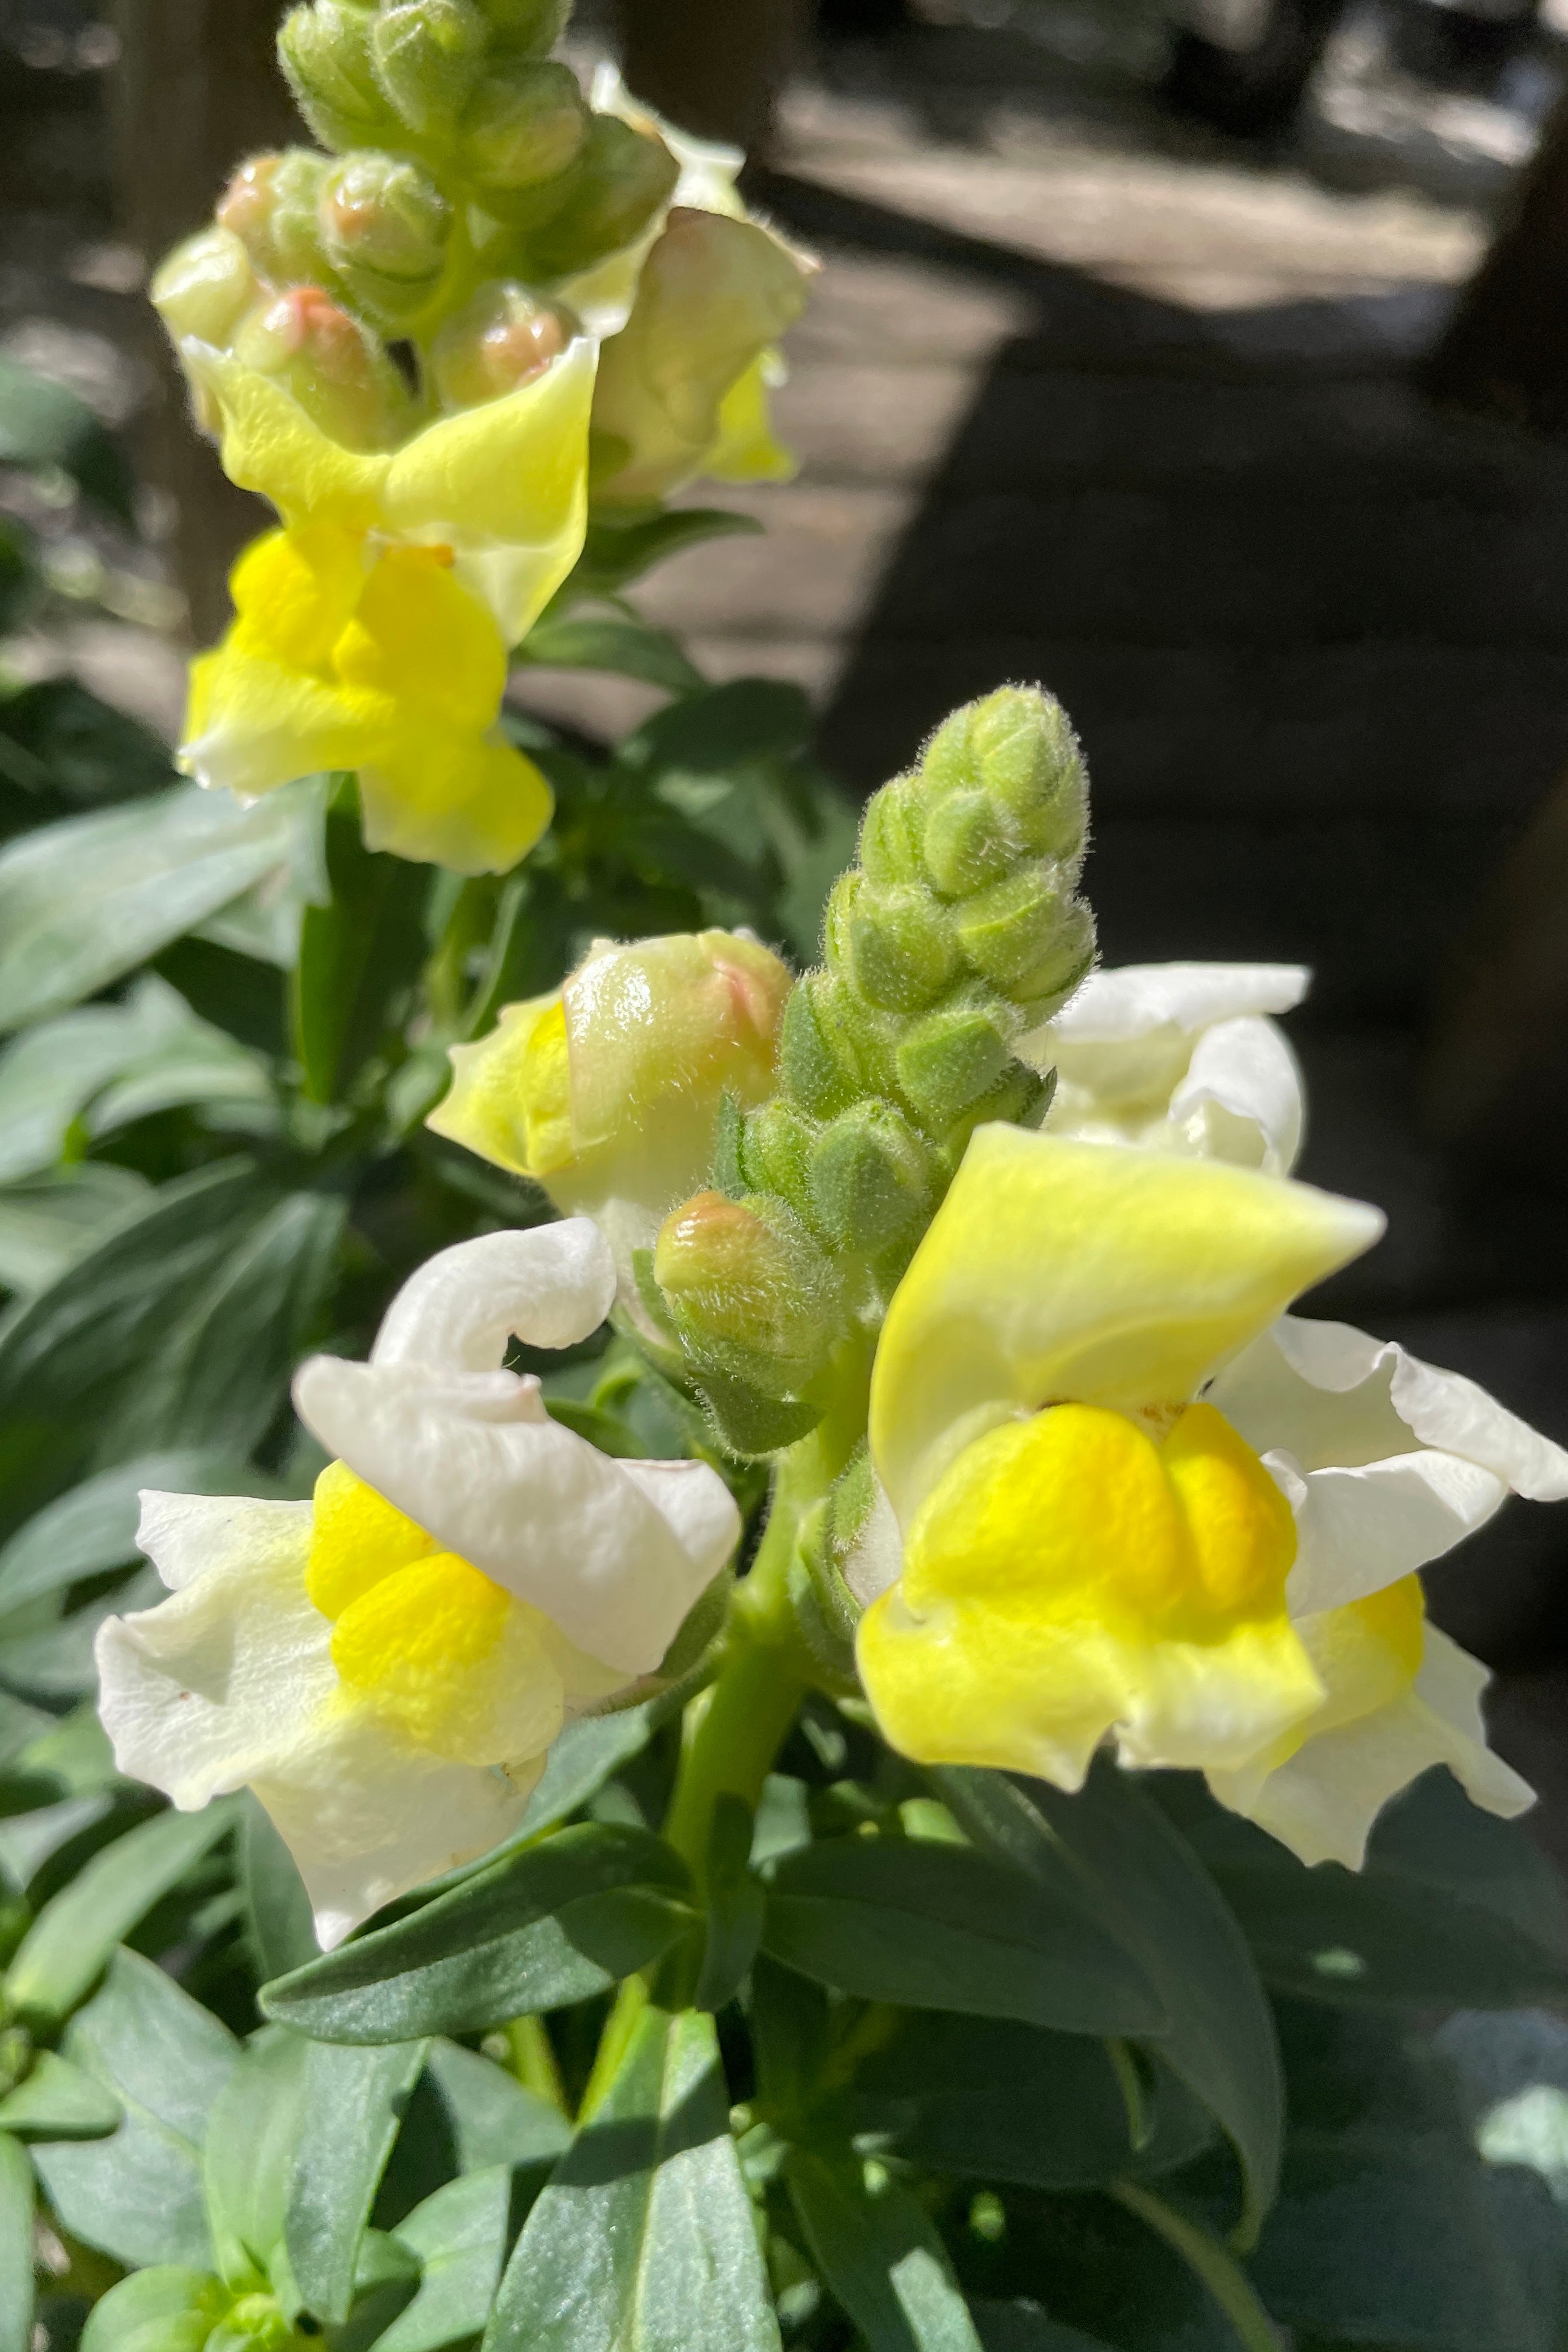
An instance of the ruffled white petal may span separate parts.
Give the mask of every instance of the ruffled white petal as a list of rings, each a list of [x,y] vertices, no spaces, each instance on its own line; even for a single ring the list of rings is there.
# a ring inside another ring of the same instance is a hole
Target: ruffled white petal
[[[1492,1473],[1457,1456],[1434,1451],[1405,1453],[1370,1465],[1303,1472],[1290,1455],[1275,1451],[1261,1457],[1293,1507],[1299,1547],[1286,1591],[1291,1615],[1301,1617],[1367,1598],[1447,1553],[1490,1519],[1506,1498],[1507,1487]]]
[[[1260,1452],[1282,1448],[1311,1470],[1333,1464],[1363,1464],[1409,1449],[1409,1438],[1478,1464],[1521,1496],[1540,1501],[1568,1499],[1568,1453],[1502,1407],[1473,1381],[1427,1364],[1394,1342],[1381,1341],[1347,1325],[1285,1316],[1219,1375],[1208,1395]]]
[[[1363,1866],[1369,1833],[1383,1806],[1434,1764],[1447,1764],[1475,1803],[1507,1819],[1533,1803],[1533,1790],[1487,1747],[1479,1698],[1489,1678],[1485,1668],[1428,1623],[1423,1662],[1410,1688],[1396,1699],[1347,1726],[1308,1740],[1289,1761],[1268,1774],[1209,1772],[1209,1787],[1218,1801],[1257,1822],[1309,1864],[1333,1860],[1353,1870]]]
[[[560,1349],[586,1339],[603,1322],[614,1299],[615,1270],[610,1248],[590,1219],[579,1217],[523,1231],[505,1230],[439,1252],[404,1283],[383,1318],[370,1360],[378,1365],[422,1363],[476,1373],[500,1368],[513,1335],[531,1346]]]
[[[1173,1090],[1167,1119],[1173,1142],[1199,1155],[1259,1167],[1270,1174],[1287,1174],[1299,1157],[1305,1122],[1305,1093],[1299,1064],[1282,1032],[1269,1019],[1250,1014],[1218,1023],[1198,1036],[1186,1075]]]
[[[178,1582],[172,1597],[152,1611],[106,1620],[94,1645],[100,1680],[100,1714],[121,1770],[163,1789],[180,1810],[192,1811],[249,1782],[308,1734],[311,1720],[338,1687],[329,1653],[331,1627],[306,1598],[304,1579],[311,1533],[309,1506],[149,1495],[142,1525],[164,1580]],[[206,1560],[196,1558],[204,1517],[212,1538]]]
[[[1298,965],[1173,962],[1101,969],[1091,974],[1064,1009],[1047,1025],[1054,1037],[1077,1042],[1131,1041],[1168,1024],[1190,1035],[1215,1024],[1246,1014],[1283,1013],[1301,1003],[1311,982],[1310,970]]]
[[[504,1373],[445,1373],[408,1362],[357,1364],[319,1356],[302,1366],[295,1382],[296,1409],[322,1444],[441,1543],[552,1619],[575,1645],[630,1675],[653,1671],[714,1569],[711,1546],[695,1557],[653,1496],[617,1462],[544,1415],[535,1383]],[[697,1464],[692,1473],[724,1491],[716,1474]]]

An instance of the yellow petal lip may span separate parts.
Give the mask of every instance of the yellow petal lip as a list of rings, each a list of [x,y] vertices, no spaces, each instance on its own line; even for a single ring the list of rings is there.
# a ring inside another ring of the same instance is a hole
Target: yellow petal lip
[[[997,1123],[976,1130],[957,1175],[894,1297],[881,1336],[871,1390],[872,1456],[904,1528],[967,1444],[1002,1422],[1069,1399],[1124,1412],[1189,1401],[1218,1364],[1268,1327],[1295,1297],[1375,1244],[1385,1222],[1378,1211],[1297,1182],[1218,1162],[1070,1141]]]
[[[960,1762],[1025,1770],[1076,1789],[1100,1740],[1113,1732],[1124,1762],[1145,1766],[1239,1764],[1320,1706],[1323,1688],[1287,1612],[1284,1586],[1296,1545],[1291,1511],[1259,1461],[1215,1411],[1200,1403],[1182,1412],[1162,1444],[1128,1415],[1069,1403],[994,1429],[966,1448],[915,1517],[899,1580],[867,1610],[856,1639],[860,1668],[881,1727],[894,1746],[921,1762]]]

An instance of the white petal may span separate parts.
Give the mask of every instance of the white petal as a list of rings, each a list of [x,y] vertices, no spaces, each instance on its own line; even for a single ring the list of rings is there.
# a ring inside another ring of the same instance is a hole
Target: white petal
[[[502,1365],[512,1335],[535,1347],[559,1349],[576,1344],[600,1328],[613,1301],[616,1274],[609,1247],[588,1218],[575,1218],[527,1230],[506,1230],[445,1249],[428,1260],[402,1287],[383,1319],[371,1359],[374,1364],[423,1363],[473,1371],[490,1371]]]
[[[1403,1454],[1369,1465],[1302,1473],[1291,1458],[1275,1452],[1261,1458],[1293,1506],[1299,1547],[1286,1591],[1291,1614],[1297,1618],[1366,1598],[1448,1552],[1491,1517],[1506,1498],[1507,1487],[1492,1473],[1456,1455],[1429,1450]]]
[[[1307,1740],[1293,1758],[1255,1787],[1245,1773],[1207,1775],[1216,1798],[1267,1830],[1309,1864],[1332,1860],[1356,1870],[1364,1864],[1368,1835],[1383,1805],[1436,1763],[1447,1764],[1475,1803],[1503,1817],[1514,1817],[1534,1801],[1529,1786],[1485,1746],[1478,1696],[1488,1678],[1485,1669],[1428,1624],[1423,1663],[1409,1691],[1354,1723]]]
[[[1168,1122],[1183,1144],[1204,1154],[1260,1167],[1272,1174],[1288,1173],[1299,1155],[1304,1124],[1304,1089],[1299,1065],[1283,1034],[1267,1018],[1251,1014],[1216,1024],[1197,1038],[1186,1073],[1172,1093]]]
[[[1480,1465],[1521,1496],[1542,1501],[1568,1498],[1568,1454],[1510,1412],[1469,1379],[1432,1367],[1395,1343],[1379,1340],[1348,1325],[1286,1316],[1219,1374],[1208,1396],[1258,1451],[1286,1449],[1309,1469],[1361,1465],[1410,1450],[1408,1438]]]
[[[740,1513],[726,1484],[705,1465],[692,1460],[622,1460],[619,1468],[650,1498],[707,1583],[721,1571],[737,1544],[741,1529]]]
[[[843,1579],[851,1593],[865,1608],[896,1582],[903,1570],[903,1545],[897,1519],[890,1499],[879,1480],[874,1482],[873,1504],[842,1568]]]
[[[542,1757],[507,1769],[486,1770],[452,1762],[398,1738],[368,1709],[342,1707],[325,1711],[309,1732],[254,1780],[255,1790],[288,1846],[312,1900],[319,1943],[327,1951],[383,1904],[428,1880],[485,1854],[517,1829],[544,1763]]]
[[[308,1602],[304,1581],[309,1538],[309,1507],[252,1504],[258,1540],[192,1570],[181,1589],[153,1610],[106,1620],[94,1645],[100,1680],[100,1714],[121,1770],[163,1790],[181,1810],[197,1810],[213,1796],[242,1787],[302,1737],[338,1686],[329,1654],[331,1626]],[[258,1517],[290,1508],[293,1534]]]
[[[1245,1014],[1283,1013],[1301,1003],[1310,986],[1311,971],[1303,966],[1183,962],[1179,961],[1097,970],[1049,1025],[1057,1037],[1082,1041],[1127,1041],[1167,1024],[1191,1034],[1214,1024]]]
[[[209,1570],[243,1568],[277,1556],[292,1559],[308,1543],[314,1511],[310,1503],[264,1501],[246,1496],[204,1496],[141,1490],[137,1547],[152,1561],[165,1585],[177,1591]]]
[[[685,1614],[712,1576],[711,1555],[695,1558],[651,1495],[618,1463],[539,1412],[536,1385],[502,1373],[440,1378],[410,1362],[359,1364],[317,1356],[296,1376],[295,1399],[301,1418],[328,1448],[440,1542],[551,1618],[578,1647],[631,1675],[656,1668]],[[694,1465],[692,1477],[723,1485],[706,1465]],[[687,1498],[683,1517],[697,1507]]]

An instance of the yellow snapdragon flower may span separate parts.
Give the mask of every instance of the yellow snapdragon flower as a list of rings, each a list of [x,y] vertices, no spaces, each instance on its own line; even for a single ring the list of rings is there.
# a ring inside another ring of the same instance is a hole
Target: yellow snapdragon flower
[[[1445,1761],[1492,1811],[1517,1811],[1531,1792],[1485,1748],[1477,1698],[1485,1674],[1426,1623],[1415,1570],[1480,1524],[1509,1491],[1568,1496],[1568,1458],[1472,1387],[1337,1326],[1303,1324],[1281,1310],[1378,1237],[1379,1213],[1296,1182],[1222,1163],[983,1127],[890,1306],[873,1376],[870,1445],[883,1496],[846,1574],[866,1608],[857,1636],[861,1675],[884,1735],[916,1759],[1018,1769],[1074,1790],[1108,1735],[1124,1764],[1204,1769],[1220,1801],[1259,1820],[1306,1858],[1359,1863],[1377,1808],[1420,1770]]]
[[[542,775],[497,730],[508,655],[578,559],[586,524],[587,438],[597,353],[581,337],[512,393],[423,425],[396,447],[355,446],[326,431],[284,380],[189,334],[177,339],[182,364],[219,434],[225,471],[276,505],[284,525],[246,551],[232,580],[237,619],[220,646],[194,665],[181,765],[201,782],[252,796],[324,767],[359,770],[370,845],[472,873],[507,870],[530,847],[549,821],[552,802]],[[302,314],[301,336],[327,343],[340,316],[311,289],[286,298]]]

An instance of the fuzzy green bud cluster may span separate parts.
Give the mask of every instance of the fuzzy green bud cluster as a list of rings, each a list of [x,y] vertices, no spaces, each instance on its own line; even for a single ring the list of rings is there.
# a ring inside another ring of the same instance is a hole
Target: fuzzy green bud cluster
[[[703,1381],[715,1369],[763,1397],[810,1409],[814,1387],[848,1330],[874,1327],[977,1125],[991,1118],[1027,1123],[1044,1114],[1050,1085],[1014,1054],[1016,1041],[1051,1017],[1085,976],[1095,952],[1092,914],[1077,892],[1087,835],[1087,781],[1073,730],[1056,699],[1036,688],[1007,688],[955,713],[929,741],[915,767],[878,792],[865,811],[857,861],[834,887],[825,922],[824,963],[798,982],[784,1010],[776,1095],[721,1128],[715,1186],[667,1223],[653,1265],[672,1318]],[[760,1262],[797,1303],[784,1324],[758,1311],[756,1277],[733,1269],[733,1220],[745,1219]]]
[[[322,247],[355,306],[392,329],[416,311],[440,280],[452,219],[462,215],[465,250],[483,257],[483,275],[538,286],[587,268],[635,240],[672,195],[677,165],[657,133],[591,110],[570,68],[549,56],[570,11],[558,0],[318,0],[291,11],[279,34],[279,58],[301,113],[326,147],[352,157],[348,174],[328,172],[319,203]]]

